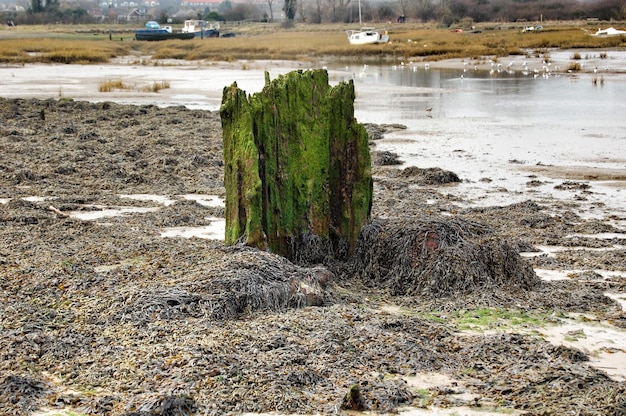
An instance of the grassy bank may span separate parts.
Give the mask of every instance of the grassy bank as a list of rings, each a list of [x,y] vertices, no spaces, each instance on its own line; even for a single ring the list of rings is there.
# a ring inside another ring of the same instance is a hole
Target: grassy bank
[[[626,47],[626,36],[600,38],[591,36],[601,25],[595,21],[592,25],[585,22],[576,24],[545,24],[544,29],[535,33],[521,33],[522,24],[487,24],[476,27],[475,31],[456,32],[427,25],[391,24],[386,28],[392,40],[389,44],[357,46],[350,45],[345,36],[346,25],[298,25],[288,30],[277,25],[222,26],[222,32],[235,33],[232,38],[180,40],[157,42],[139,42],[134,40],[132,26],[51,26],[7,28],[0,30],[0,63],[20,64],[37,62],[50,63],[101,63],[120,56],[150,57],[154,59],[169,59],[227,61],[242,59],[264,59],[299,60],[322,59],[330,56],[348,61],[373,60],[435,60],[455,58],[478,58],[486,56],[498,57],[512,55],[522,55],[549,48],[573,49],[580,48],[615,48]]]

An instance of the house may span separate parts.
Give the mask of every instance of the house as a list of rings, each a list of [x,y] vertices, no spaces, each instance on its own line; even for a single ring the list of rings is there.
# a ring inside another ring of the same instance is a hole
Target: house
[[[181,7],[196,8],[204,8],[210,6],[215,6],[219,5],[222,1],[223,0],[181,0]]]

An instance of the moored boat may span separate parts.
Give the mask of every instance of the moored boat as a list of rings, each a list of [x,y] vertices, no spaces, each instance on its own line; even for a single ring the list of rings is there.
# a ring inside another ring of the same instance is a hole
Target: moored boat
[[[219,24],[215,23],[209,23],[204,20],[185,20],[182,30],[183,33],[190,33],[194,34],[194,37],[205,38],[212,38],[220,36],[219,28]]]
[[[373,28],[363,28],[362,23],[361,6],[361,2],[359,0],[358,4],[359,18],[359,22],[362,28],[358,30],[346,30],[347,37],[350,44],[355,45],[376,44],[389,42],[389,37],[386,31],[383,33],[381,33],[377,30]]]
[[[191,39],[195,37],[195,35],[191,33],[179,32],[174,32],[171,26],[160,26],[156,21],[148,21],[145,26],[145,29],[139,29],[135,30],[135,39],[139,41],[159,41],[173,39]]]
[[[593,35],[601,37],[610,36],[615,36],[626,35],[626,31],[622,30],[615,29],[614,27],[610,27],[606,29],[600,29]]]
[[[347,30],[346,33],[348,37],[350,44],[355,45],[374,44],[381,43],[385,43],[389,41],[389,37],[387,33],[381,33],[377,30],[372,28],[364,28],[359,30]]]

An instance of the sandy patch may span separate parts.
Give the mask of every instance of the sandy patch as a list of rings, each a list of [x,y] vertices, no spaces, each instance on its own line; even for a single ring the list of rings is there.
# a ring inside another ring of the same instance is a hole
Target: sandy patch
[[[622,169],[601,168],[589,166],[544,166],[538,165],[536,166],[520,166],[520,170],[542,175],[550,178],[557,179],[583,180],[594,181],[621,181],[619,182],[611,182],[613,186],[621,188],[626,187],[626,167]]]

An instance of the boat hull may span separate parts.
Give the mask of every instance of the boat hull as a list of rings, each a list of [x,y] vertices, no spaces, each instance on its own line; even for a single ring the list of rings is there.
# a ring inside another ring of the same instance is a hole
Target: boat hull
[[[624,36],[626,35],[626,31],[620,30],[618,30],[612,27],[603,30],[602,29],[598,30],[595,34],[595,36],[600,37],[620,36]]]
[[[202,31],[198,31],[194,32],[196,38],[215,38],[220,36],[220,34],[218,30],[214,29],[206,29]]]
[[[347,31],[348,39],[349,43],[353,45],[359,45],[374,44],[385,43],[389,42],[389,36],[386,34],[381,34],[380,32],[373,30],[354,30],[350,31]]]
[[[185,20],[183,25],[182,32],[187,33],[192,33],[197,38],[215,38],[220,36],[219,27],[219,23],[210,23],[204,20]]]
[[[161,41],[173,39],[192,39],[195,37],[195,33],[188,33],[176,32],[174,33],[163,30],[142,30],[140,31],[135,31],[135,39],[139,41]]]

